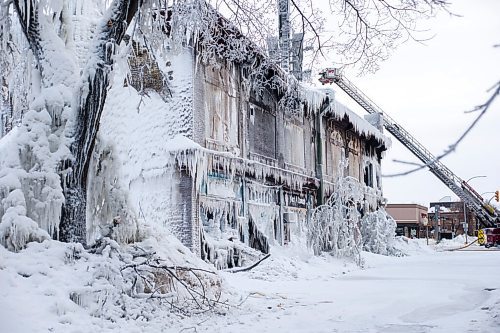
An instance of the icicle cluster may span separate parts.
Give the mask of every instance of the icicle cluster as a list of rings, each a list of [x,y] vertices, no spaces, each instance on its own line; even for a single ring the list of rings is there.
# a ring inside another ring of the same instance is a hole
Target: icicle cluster
[[[265,178],[273,178],[279,183],[291,187],[292,189],[301,190],[306,178],[304,175],[261,163],[257,161],[245,159],[236,156],[228,152],[221,152],[204,148],[200,146],[185,137],[184,140],[192,142],[192,146],[178,149],[174,149],[171,153],[171,158],[169,166],[175,166],[182,170],[186,169],[191,176],[195,179],[196,188],[201,188],[202,181],[208,178],[208,172],[217,171],[227,176],[229,181],[233,181],[237,175],[242,175],[247,174],[252,176],[257,180],[265,182]],[[148,174],[149,177],[158,172],[162,173],[168,169],[164,167],[160,170],[151,170]]]
[[[243,217],[243,204],[240,198],[230,198],[241,189],[231,189],[231,184],[237,184],[231,181],[208,178],[209,195],[200,196],[200,218],[203,224],[202,233],[202,250],[201,257],[205,260],[212,263],[219,269],[237,267],[242,265],[247,261],[254,261],[258,259],[260,254],[269,252],[269,245],[275,237],[274,225],[279,217],[279,208],[276,204],[276,187],[267,186],[249,182],[244,186],[248,213],[248,217]]]
[[[116,173],[118,169],[117,162],[114,157],[112,148],[103,144],[102,141],[98,140],[89,169],[87,208],[87,234],[88,244],[92,244],[97,240],[103,237],[108,237],[120,243],[130,243],[139,240],[139,223],[135,214],[131,209],[128,193],[122,187],[121,182],[118,181]]]

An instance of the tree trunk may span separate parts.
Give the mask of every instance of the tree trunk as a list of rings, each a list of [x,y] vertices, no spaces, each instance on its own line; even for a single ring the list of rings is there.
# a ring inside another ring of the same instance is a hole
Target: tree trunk
[[[109,84],[109,75],[112,70],[112,57],[115,46],[120,43],[130,22],[135,14],[139,6],[139,0],[118,0],[111,6],[112,10],[111,18],[101,26],[101,37],[97,52],[99,57],[99,62],[94,75],[88,75],[88,94],[80,96],[80,104],[78,108],[77,120],[75,128],[75,137],[70,149],[75,159],[71,163],[72,171],[63,184],[64,194],[66,201],[62,209],[60,228],[60,240],[68,242],[78,242],[86,245],[86,206],[88,169],[97,134]]]
[[[59,237],[61,241],[86,243],[86,213],[87,179],[88,169],[98,130],[101,116],[105,101],[109,84],[109,75],[112,70],[113,61],[112,57],[115,46],[121,42],[127,28],[142,2],[141,0],[116,0],[110,5],[109,16],[101,25],[98,34],[98,44],[96,52],[97,62],[97,68],[84,71],[84,75],[88,75],[87,80],[88,86],[79,90],[79,102],[74,129],[74,137],[70,149],[73,156],[73,160],[61,162],[62,170],[66,169],[70,172],[62,180],[65,202],[62,208]],[[23,0],[24,8],[30,8],[23,13],[19,5],[20,0],[14,0],[14,6],[24,32],[40,67],[44,54],[40,38],[38,19],[38,2],[31,0]]]

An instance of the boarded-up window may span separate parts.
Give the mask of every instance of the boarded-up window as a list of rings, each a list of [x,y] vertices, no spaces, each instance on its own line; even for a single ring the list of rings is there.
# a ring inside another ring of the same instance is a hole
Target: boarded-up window
[[[275,159],[276,157],[276,118],[274,114],[254,104],[250,103],[249,108],[249,118],[248,127],[250,146],[251,152],[267,157]]]
[[[234,147],[238,146],[238,106],[236,76],[235,72],[223,68],[217,70],[207,69],[206,74],[205,95],[205,107],[208,120],[206,127],[208,138],[225,145]]]
[[[285,123],[285,159],[287,163],[297,166],[301,167],[305,167],[305,157],[304,134],[304,129],[298,125],[290,123]]]
[[[360,176],[360,170],[359,155],[357,155],[351,152],[349,152],[349,176],[353,177],[359,180]]]

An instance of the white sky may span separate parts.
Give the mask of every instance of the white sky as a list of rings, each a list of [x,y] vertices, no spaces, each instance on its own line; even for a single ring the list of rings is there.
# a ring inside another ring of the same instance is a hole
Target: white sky
[[[381,64],[381,68],[376,74],[359,77],[347,72],[346,76],[371,99],[406,129],[435,155],[442,153],[447,146],[457,140],[476,115],[463,113],[484,102],[490,96],[486,91],[500,79],[500,47],[494,48],[494,44],[500,44],[500,0],[452,0],[451,11],[463,17],[454,17],[444,14],[426,23],[437,36],[423,45],[415,42],[408,42],[397,49],[389,60]],[[457,151],[443,159],[443,163],[464,180],[477,175],[483,175],[488,177],[472,179],[470,183],[479,193],[500,190],[500,96],[488,112],[458,147]],[[417,203],[426,205],[445,196],[457,197],[427,169],[407,176],[383,179],[384,194],[390,203]],[[407,170],[409,166],[393,163],[392,159],[420,162],[392,136],[393,146],[383,161],[383,174],[390,174]],[[361,114],[365,114],[339,88],[334,86],[339,100]],[[494,195],[488,193],[483,196],[488,199]]]

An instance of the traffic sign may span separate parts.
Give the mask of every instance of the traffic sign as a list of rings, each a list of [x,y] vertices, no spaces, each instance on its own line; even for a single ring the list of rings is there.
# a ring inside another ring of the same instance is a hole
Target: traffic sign
[[[478,233],[478,242],[480,245],[484,245],[485,243],[485,238],[484,229],[480,229]]]

